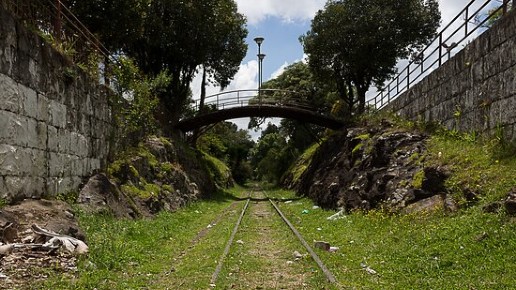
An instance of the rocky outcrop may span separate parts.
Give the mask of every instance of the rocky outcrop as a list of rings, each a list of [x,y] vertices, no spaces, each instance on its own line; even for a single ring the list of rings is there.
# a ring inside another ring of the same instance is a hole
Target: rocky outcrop
[[[320,205],[326,208],[342,207],[347,210],[360,209],[368,210],[373,208],[384,207],[397,212],[407,207],[407,211],[422,211],[443,208],[456,211],[457,206],[448,195],[444,183],[447,177],[447,173],[443,168],[425,165],[425,141],[427,137],[423,134],[395,129],[389,122],[384,122],[381,126],[373,128],[354,128],[338,133],[325,142],[314,155],[310,164],[306,170],[301,176],[300,182],[294,186],[300,194],[311,197]]]
[[[108,175],[99,174],[92,177],[80,192],[78,201],[87,212],[108,212],[120,217],[136,217],[153,215],[163,210],[172,211],[202,197],[206,197],[215,191],[215,186],[207,170],[201,154],[178,142],[173,142],[164,138],[150,137],[137,148],[130,149],[109,167]]]

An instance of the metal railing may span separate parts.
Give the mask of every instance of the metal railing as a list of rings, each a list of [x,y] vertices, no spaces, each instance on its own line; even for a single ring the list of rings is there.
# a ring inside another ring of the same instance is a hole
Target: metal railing
[[[509,0],[485,0],[480,4],[479,8],[474,9],[472,5],[480,2],[477,0],[472,0],[465,8],[450,21],[446,27],[442,29],[429,45],[411,59],[406,67],[405,67],[381,89],[377,95],[367,101],[367,104],[377,109],[381,109],[401,94],[406,91],[414,84],[421,80],[432,71],[439,67],[451,57],[455,53],[454,49],[465,42],[477,30],[486,28],[486,23],[496,15],[500,13],[505,15],[511,6],[514,7],[516,0],[512,0],[512,5],[509,4]],[[491,11],[483,18],[486,7],[494,3],[502,3],[499,7]],[[460,22],[460,25],[456,28],[453,27]],[[459,35],[459,39],[455,38]]]
[[[113,56],[73,13],[70,9],[59,0],[0,0],[0,5],[14,16],[25,24],[25,26],[39,34],[59,51],[70,59],[74,64],[87,64],[91,62],[91,56],[97,57],[97,67],[99,76],[106,78],[107,62],[116,63],[117,61]]]
[[[227,91],[208,96],[205,99],[204,105],[202,113],[206,113],[215,109],[220,110],[253,105],[254,106],[270,105],[277,106],[296,107],[311,110],[316,109],[312,107],[306,99],[306,94],[293,91],[277,89],[244,89],[240,90]],[[192,111],[199,112],[200,100],[195,100],[192,104]]]

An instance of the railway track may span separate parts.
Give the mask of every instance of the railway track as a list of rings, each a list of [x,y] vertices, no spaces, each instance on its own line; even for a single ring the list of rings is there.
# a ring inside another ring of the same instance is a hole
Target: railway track
[[[233,229],[222,254],[218,260],[218,263],[211,277],[210,284],[211,287],[215,287],[220,274],[227,260],[227,257],[234,245],[235,237],[239,231],[243,219],[250,207],[252,207],[251,201],[255,201],[257,203],[270,203],[274,209],[274,212],[280,217],[283,222],[289,229],[303,246],[310,255],[312,259],[317,265],[317,266],[325,276],[329,283],[336,283],[336,279],[329,269],[325,266],[323,262],[298,231],[282,212],[275,202],[270,198],[266,196],[263,192],[255,191],[256,192],[249,193],[239,217],[233,228]],[[263,195],[259,198],[253,197],[253,195]]]

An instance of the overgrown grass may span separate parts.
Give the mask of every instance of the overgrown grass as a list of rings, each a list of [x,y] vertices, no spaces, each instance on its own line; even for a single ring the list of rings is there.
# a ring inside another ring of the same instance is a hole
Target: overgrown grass
[[[516,254],[513,250],[516,245],[514,234],[516,230],[516,223],[510,221],[502,214],[486,214],[478,207],[473,207],[451,216],[442,214],[422,215],[393,215],[375,211],[367,213],[357,212],[334,221],[326,220],[336,212],[312,208],[313,204],[310,200],[302,199],[291,203],[280,203],[280,207],[308,241],[317,240],[324,240],[341,249],[335,253],[330,253],[319,250],[317,252],[337,278],[342,289],[510,289],[513,284],[513,278],[516,274]],[[282,191],[271,194],[284,198],[294,197],[291,192]],[[377,274],[370,274],[363,268],[364,264],[375,270]]]
[[[297,183],[302,174],[304,173],[309,166],[312,158],[314,154],[317,150],[319,147],[319,143],[315,143],[304,151],[302,155],[298,158],[296,162],[293,163],[287,172],[289,173],[287,174],[292,174],[292,183]]]
[[[513,147],[501,144],[497,138],[491,139],[479,139],[469,138],[468,135],[452,136],[441,133],[430,138],[428,145],[428,151],[427,162],[434,165],[443,166],[447,168],[451,175],[447,182],[447,186],[455,193],[459,195],[465,190],[473,191],[480,200],[481,204],[503,199],[511,188],[516,186],[516,151],[513,152]]]
[[[222,161],[212,156],[205,152],[202,152],[204,160],[206,161],[207,167],[211,176],[214,181],[219,187],[225,188],[229,185],[230,187],[232,183],[231,176],[231,169]]]
[[[179,256],[181,252],[188,249],[192,240],[200,230],[204,229],[220,212],[238,197],[243,194],[244,189],[238,188],[229,193],[223,193],[213,199],[194,203],[174,213],[163,212],[153,219],[127,220],[120,220],[110,216],[102,215],[91,215],[79,214],[80,225],[85,231],[88,238],[87,242],[90,248],[90,254],[80,259],[77,274],[73,277],[53,273],[48,281],[41,285],[34,285],[33,289],[162,289],[166,287],[156,285],[156,281],[160,281],[174,266],[174,258]],[[199,246],[200,251],[206,253],[211,252],[210,248],[221,243],[223,248],[226,231],[218,231],[209,237],[204,244]],[[194,255],[190,260],[182,261],[182,265],[199,265],[199,261],[210,261],[206,259],[197,259],[198,255]],[[185,278],[188,271],[182,274]]]
[[[225,264],[219,276],[218,284],[223,289],[255,289],[260,286],[264,289],[323,289],[328,285],[324,276],[301,244],[276,213],[268,200],[251,202],[248,211],[234,240],[242,240],[241,244],[235,243],[232,247]],[[293,255],[295,251],[307,256],[295,262]]]

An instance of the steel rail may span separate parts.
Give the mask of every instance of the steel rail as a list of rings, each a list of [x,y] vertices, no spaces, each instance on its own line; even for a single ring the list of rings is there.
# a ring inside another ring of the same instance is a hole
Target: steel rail
[[[229,252],[229,251],[239,227],[247,209],[250,201],[250,197],[248,197],[245,205],[233,230],[222,255],[219,260],[219,262],[214,272],[210,281],[210,285],[214,285],[222,268],[225,259]]]
[[[303,245],[310,254],[312,258],[323,272],[330,283],[336,283],[336,279],[329,269],[326,267],[322,261],[304,239],[302,236],[281,211],[277,205],[269,198],[270,203],[271,203],[277,212],[295,235]]]
[[[327,268],[319,257],[302,236],[287,218],[275,203],[271,199],[266,196],[264,200],[267,200],[271,203],[275,210],[285,223],[298,239],[305,248],[322,271],[330,283],[335,283],[337,282],[335,277],[328,268]],[[248,208],[251,198],[250,194],[234,227],[230,237],[226,245],[223,253],[219,259],[219,261],[210,281],[210,286],[215,287],[217,280],[226,258],[229,253],[232,244],[237,233],[243,218]]]

